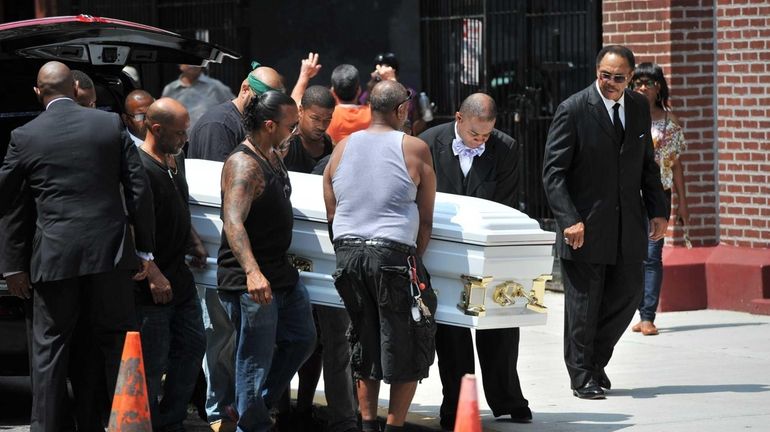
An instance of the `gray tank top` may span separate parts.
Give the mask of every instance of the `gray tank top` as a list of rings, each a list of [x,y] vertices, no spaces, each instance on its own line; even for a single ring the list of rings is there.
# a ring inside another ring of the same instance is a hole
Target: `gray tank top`
[[[345,238],[384,239],[415,247],[419,222],[419,212],[415,201],[417,189],[408,172],[404,158],[402,144],[404,133],[399,131],[385,132],[374,132],[361,131],[351,134],[332,179],[333,188],[337,202],[333,226],[334,240]]]

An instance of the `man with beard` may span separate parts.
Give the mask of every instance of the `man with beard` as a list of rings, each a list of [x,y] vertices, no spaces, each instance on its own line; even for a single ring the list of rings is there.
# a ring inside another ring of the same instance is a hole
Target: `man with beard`
[[[235,424],[227,413],[228,408],[235,402],[235,381],[232,360],[234,353],[235,331],[219,299],[216,289],[206,287],[203,291],[203,316],[207,342],[203,367],[207,389],[204,402],[207,420],[215,432],[231,432],[235,430]],[[191,130],[188,157],[224,162],[228,155],[247,137],[242,125],[242,117],[246,107],[255,97],[271,89],[283,89],[282,77],[273,68],[262,66],[254,69],[242,83],[237,97],[214,107],[205,113]],[[200,396],[197,390],[194,398],[196,405],[200,405]]]
[[[288,138],[298,121],[297,106],[293,99],[281,92],[269,91],[250,102],[244,116],[244,127],[247,131],[247,139],[237,146],[224,164],[221,183],[222,193],[221,217],[223,222],[222,241],[218,256],[217,284],[219,297],[235,330],[235,401],[238,417],[237,429],[247,431],[267,431],[273,424],[269,413],[289,384],[292,377],[311,353],[316,337],[308,294],[287,254],[292,239],[293,217],[290,179],[275,149]]]
[[[146,280],[139,282],[136,295],[137,311],[142,341],[151,416],[154,430],[180,430],[187,413],[187,403],[190,399],[205,350],[205,340],[200,303],[192,274],[185,261],[185,254],[193,255],[193,265],[204,267],[207,254],[202,242],[192,226],[188,203],[188,186],[185,178],[184,159],[181,149],[186,141],[189,117],[184,106],[170,98],[161,98],[149,107],[145,119],[147,135],[139,153],[149,179],[154,198],[156,251],[154,261],[149,266]],[[165,377],[161,392],[162,377],[165,373]]]

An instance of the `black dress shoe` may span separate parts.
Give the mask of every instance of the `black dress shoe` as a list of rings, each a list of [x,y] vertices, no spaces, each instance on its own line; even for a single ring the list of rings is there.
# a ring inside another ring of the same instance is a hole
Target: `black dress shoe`
[[[579,398],[584,399],[605,399],[605,393],[596,381],[595,379],[591,378],[587,383],[582,386],[578,388],[573,390],[573,395]]]
[[[610,390],[611,388],[611,382],[604,370],[602,367],[597,373],[595,378],[600,387],[606,391]]]
[[[526,407],[519,407],[513,408],[510,414],[511,421],[515,423],[531,423],[533,418],[530,408],[525,406]]]

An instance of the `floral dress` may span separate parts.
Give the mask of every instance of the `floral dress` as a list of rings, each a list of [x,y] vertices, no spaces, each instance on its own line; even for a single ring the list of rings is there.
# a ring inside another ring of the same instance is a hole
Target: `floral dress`
[[[686,149],[686,145],[681,127],[677,124],[666,114],[665,118],[661,120],[656,120],[652,122],[651,133],[655,155],[655,161],[660,167],[662,184],[664,190],[670,190],[673,185],[673,174],[671,168],[673,164],[679,157],[680,153]]]

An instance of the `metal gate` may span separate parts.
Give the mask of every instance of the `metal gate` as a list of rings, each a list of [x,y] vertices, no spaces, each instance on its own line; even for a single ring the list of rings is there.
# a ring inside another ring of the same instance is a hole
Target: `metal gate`
[[[464,98],[475,92],[486,92],[495,99],[498,107],[497,128],[513,136],[520,145],[520,188],[517,198],[519,208],[533,218],[548,219],[552,216],[545,199],[541,175],[544,147],[549,126],[556,108],[563,99],[587,86],[594,78],[595,56],[601,45],[601,5],[599,0],[420,0],[423,86],[436,104],[436,118],[450,120]]]
[[[248,9],[248,3],[241,0],[132,0],[126,1],[104,0],[70,0],[60,2],[59,11],[63,14],[86,14],[128,20],[157,27],[178,33],[184,36],[211,42],[242,53],[249,42]],[[146,65],[142,67],[142,86],[155,96],[159,96],[164,85],[177,78],[179,72],[175,65]],[[237,90],[248,70],[248,59],[242,58],[238,60],[229,59],[222,64],[212,64],[209,69],[210,74],[228,85],[233,91]]]

